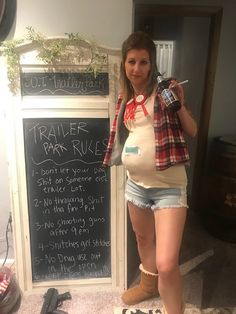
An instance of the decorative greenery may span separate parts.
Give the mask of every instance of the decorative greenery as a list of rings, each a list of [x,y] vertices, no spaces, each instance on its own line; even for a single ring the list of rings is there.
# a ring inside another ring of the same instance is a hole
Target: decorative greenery
[[[17,46],[21,44],[24,40],[11,40],[7,41],[4,41],[3,46],[4,49],[3,54],[7,59],[7,73],[10,84],[10,88],[11,90],[14,94],[16,93],[18,89],[18,85],[19,65],[19,55],[17,51]]]
[[[104,64],[106,57],[100,53],[98,48],[95,42],[86,40],[78,33],[65,33],[66,37],[67,38],[49,39],[39,32],[37,32],[31,27],[27,27],[27,34],[25,39],[13,40],[8,40],[3,42],[3,54],[7,60],[7,64],[8,78],[10,83],[9,85],[12,92],[16,94],[19,88],[20,50],[21,45],[29,41],[36,45],[39,52],[38,56],[39,60],[46,64],[50,67],[58,65],[63,62],[67,64],[78,64],[84,61],[87,63],[86,70],[93,73],[95,78]],[[88,57],[88,51],[86,54],[86,48],[90,52]]]

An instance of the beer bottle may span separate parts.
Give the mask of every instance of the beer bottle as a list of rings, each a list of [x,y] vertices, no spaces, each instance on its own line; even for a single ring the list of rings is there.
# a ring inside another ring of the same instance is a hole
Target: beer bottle
[[[174,92],[174,91],[169,88],[169,83],[167,79],[165,79],[158,71],[157,77],[158,87],[162,98],[167,108],[174,111],[178,111],[181,107],[181,104],[178,98]]]

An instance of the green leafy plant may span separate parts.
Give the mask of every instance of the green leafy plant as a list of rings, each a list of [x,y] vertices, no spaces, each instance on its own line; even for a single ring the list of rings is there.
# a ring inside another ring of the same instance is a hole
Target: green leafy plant
[[[101,70],[107,57],[101,54],[97,45],[94,41],[89,41],[84,38],[78,33],[65,33],[66,38],[58,38],[48,39],[41,33],[36,31],[31,27],[27,27],[27,33],[25,38],[17,40],[8,40],[3,42],[3,54],[6,58],[7,62],[7,69],[10,89],[15,95],[19,89],[20,54],[20,48],[23,43],[30,42],[36,45],[37,49],[39,52],[38,59],[50,67],[58,65],[64,62],[68,64],[79,64],[79,62],[86,60],[86,71],[91,72],[96,77]]]
[[[10,87],[11,91],[15,94],[19,88],[18,84],[19,70],[19,55],[17,51],[17,47],[24,42],[22,41],[24,40],[9,40],[3,42],[3,54],[7,59],[7,73],[8,79],[10,83]]]

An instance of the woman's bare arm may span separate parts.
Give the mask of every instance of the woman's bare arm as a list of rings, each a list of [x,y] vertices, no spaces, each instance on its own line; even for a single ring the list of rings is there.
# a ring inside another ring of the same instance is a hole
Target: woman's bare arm
[[[188,136],[195,137],[197,133],[197,125],[191,114],[186,108],[183,104],[178,112],[177,111],[184,133],[186,133]]]
[[[195,137],[197,133],[197,125],[190,111],[185,107],[184,102],[185,104],[184,95],[184,91],[182,85],[179,85],[177,81],[176,80],[172,80],[170,84],[169,88],[172,88],[174,92],[175,92],[181,103],[181,107],[178,111],[177,113],[179,117],[184,133],[186,133],[188,136]]]

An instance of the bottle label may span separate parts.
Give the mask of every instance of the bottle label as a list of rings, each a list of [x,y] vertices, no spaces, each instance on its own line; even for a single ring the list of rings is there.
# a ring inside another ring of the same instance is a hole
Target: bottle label
[[[167,107],[171,104],[177,101],[178,101],[178,99],[174,92],[169,89],[164,89],[161,93],[161,95]]]

